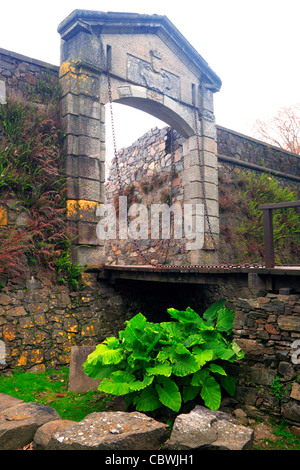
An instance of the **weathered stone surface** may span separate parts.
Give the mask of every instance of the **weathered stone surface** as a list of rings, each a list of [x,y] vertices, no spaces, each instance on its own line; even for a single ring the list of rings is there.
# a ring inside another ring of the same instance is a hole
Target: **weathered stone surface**
[[[36,432],[34,436],[33,445],[34,450],[47,450],[48,445],[52,437],[55,433],[60,432],[71,427],[72,425],[76,424],[76,421],[59,419],[59,420],[50,421],[42,425]]]
[[[299,332],[300,330],[300,325],[299,318],[298,316],[286,315],[280,315],[278,318],[278,326],[283,330],[291,331],[295,331]]]
[[[166,441],[169,433],[169,427],[165,424],[158,422],[144,414],[137,412],[128,413],[124,412],[95,412],[87,416],[84,420],[65,430],[57,433],[50,440],[48,448],[51,450],[158,450],[162,444]]]
[[[22,403],[4,410],[0,412],[0,450],[14,450],[19,449],[33,441],[34,436],[38,428],[48,421],[56,420],[60,418],[57,412],[53,408],[33,402],[28,403]]]
[[[17,405],[24,403],[23,400],[18,399],[3,393],[0,393],[0,412]]]
[[[69,390],[75,392],[85,392],[91,390],[97,390],[100,380],[95,380],[89,377],[84,373],[82,365],[86,360],[89,354],[95,350],[95,346],[75,346],[71,348],[70,368],[69,375]]]
[[[197,406],[189,413],[180,415],[176,418],[170,438],[164,447],[166,450],[183,450],[200,449],[204,450],[208,449],[233,450],[244,450],[251,449],[253,438],[253,430],[242,425],[236,419],[225,413],[218,411],[213,411],[201,406]]]
[[[300,401],[300,384],[295,382],[292,386],[291,391],[290,397],[299,401]]]
[[[281,413],[283,417],[293,422],[300,423],[300,406],[299,402],[294,401],[290,401],[292,402],[283,403],[281,409]]]

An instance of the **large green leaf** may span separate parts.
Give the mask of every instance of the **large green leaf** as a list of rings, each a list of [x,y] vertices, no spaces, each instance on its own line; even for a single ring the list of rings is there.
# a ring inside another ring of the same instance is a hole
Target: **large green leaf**
[[[166,363],[161,363],[163,364],[157,364],[157,365],[152,367],[146,368],[146,374],[150,375],[162,375],[168,377],[171,375],[172,371],[172,367],[170,364]]]
[[[176,412],[178,412],[181,406],[181,395],[178,387],[174,381],[169,378],[165,377],[160,377],[156,380],[160,383],[156,383],[155,386],[157,392],[160,400],[162,404]]]
[[[83,370],[85,374],[95,380],[102,379],[106,377],[110,377],[111,373],[116,370],[114,365],[103,366],[102,364],[96,365],[90,362],[87,361],[83,363]]]
[[[142,411],[146,412],[153,411],[160,407],[161,407],[161,403],[158,397],[158,395],[155,389],[152,385],[150,385],[142,391],[142,393],[134,398],[134,405],[136,406],[136,410],[138,411]]]
[[[235,394],[236,388],[236,381],[233,377],[227,376],[225,377],[220,377],[220,382],[223,388],[232,396],[236,395]]]
[[[203,344],[205,341],[203,337],[199,334],[193,334],[195,335],[190,335],[186,340],[185,339],[184,346],[189,347],[196,345]]]
[[[198,347],[194,347],[193,349],[193,353],[196,360],[198,364],[198,368],[199,368],[203,367],[206,363],[212,360],[214,356],[214,351],[210,349],[205,349],[203,350]]]
[[[227,333],[231,332],[231,331],[233,327],[234,315],[234,311],[230,309],[226,308],[223,308],[218,311],[217,315],[217,319],[216,328],[218,331]]]
[[[184,311],[180,311],[173,308],[171,308],[167,309],[167,310],[171,317],[172,317],[176,319],[180,322],[187,323],[194,323],[200,318],[198,314],[193,310],[189,307]]]
[[[172,358],[172,371],[176,376],[183,377],[187,375],[191,374],[195,372],[199,369],[199,366],[197,361],[195,357],[191,354],[179,354],[175,353]]]
[[[217,314],[219,310],[225,307],[225,300],[221,300],[216,302],[205,311],[203,315],[203,319],[211,321],[213,321],[217,318]]]
[[[203,368],[194,373],[192,377],[191,384],[193,386],[198,386],[203,385],[205,381],[209,376],[210,374],[208,369],[204,368]]]
[[[190,385],[185,387],[184,386],[182,394],[183,400],[185,403],[192,400],[199,394],[201,388],[200,386],[196,386]]]
[[[136,315],[130,320],[125,322],[126,328],[121,333],[120,331],[120,336],[123,340],[124,337],[128,342],[133,344],[137,341],[142,341],[142,338],[144,334],[144,328],[147,322],[147,319],[140,313]]]
[[[114,371],[110,376],[110,378],[104,378],[100,384],[98,390],[106,393],[115,395],[117,396],[122,395],[126,395],[132,391],[131,386],[135,379],[134,375],[127,373],[123,371]]]
[[[214,373],[225,376],[228,374],[226,372],[220,365],[213,363],[209,365],[209,370]]]
[[[123,358],[123,353],[122,349],[111,349],[107,348],[107,349],[103,351],[99,357],[100,359],[101,357],[102,364],[105,365],[117,364],[121,362]]]
[[[206,406],[212,410],[218,410],[220,406],[221,402],[221,391],[220,386],[216,380],[211,376],[207,377],[207,378],[204,383],[200,394]]]
[[[138,380],[136,380],[133,382],[129,384],[131,392],[132,391],[139,391],[146,388],[148,386],[153,382],[154,378],[154,376],[145,376],[143,380],[142,381]]]

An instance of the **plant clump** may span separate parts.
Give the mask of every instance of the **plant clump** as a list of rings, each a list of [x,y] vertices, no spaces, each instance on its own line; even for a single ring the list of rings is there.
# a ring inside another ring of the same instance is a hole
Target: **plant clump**
[[[67,226],[66,217],[66,197],[67,181],[64,168],[65,163],[62,148],[62,136],[56,101],[50,101],[43,105],[34,103],[20,94],[10,94],[6,104],[0,107],[0,184],[2,215],[2,224],[0,220],[0,275],[22,275],[29,271],[29,266],[43,265],[53,270],[62,265],[60,258],[65,257],[70,245],[71,239],[74,235]],[[20,224],[15,222],[20,214],[24,217],[24,222]]]
[[[94,379],[102,379],[98,390],[108,394],[125,396],[127,403],[138,411],[151,412],[161,407],[165,407],[178,413],[183,404],[198,398],[210,409],[216,410],[221,406],[222,390],[233,396],[235,392],[235,380],[226,373],[226,365],[240,359],[245,355],[231,336],[233,325],[234,312],[225,306],[225,301],[219,301],[214,304],[201,316],[189,307],[184,312],[173,308],[167,309],[172,321],[158,323],[148,322],[145,316],[140,313],[125,323],[125,329],[119,332],[118,337],[109,337],[96,347],[95,351],[89,355],[83,366],[85,374]]]

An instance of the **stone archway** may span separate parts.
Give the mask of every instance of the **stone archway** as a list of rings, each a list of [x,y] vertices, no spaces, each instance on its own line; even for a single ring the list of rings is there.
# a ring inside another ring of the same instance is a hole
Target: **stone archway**
[[[216,154],[216,132],[213,108],[213,93],[220,89],[221,81],[204,60],[165,16],[122,13],[108,13],[80,10],[76,10],[60,24],[58,30],[61,36],[61,65],[60,69],[61,99],[61,111],[65,136],[65,152],[67,157],[68,191],[68,221],[78,232],[76,247],[77,263],[95,265],[105,263],[103,242],[96,237],[96,207],[104,202],[105,192],[105,104],[109,103],[108,68],[111,76],[111,99],[147,112],[164,121],[181,133],[186,139],[183,150],[184,158],[185,203],[202,204],[202,184],[205,184],[208,212],[215,239],[219,235],[217,159]],[[191,250],[189,262],[206,264],[217,263],[216,254],[205,226],[205,242],[201,250]],[[196,131],[198,135],[204,181],[200,172]]]

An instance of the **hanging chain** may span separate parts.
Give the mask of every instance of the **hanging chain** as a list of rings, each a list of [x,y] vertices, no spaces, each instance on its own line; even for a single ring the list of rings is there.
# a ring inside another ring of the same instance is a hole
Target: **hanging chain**
[[[255,263],[251,264],[246,263],[244,264],[229,264],[228,262],[224,261],[213,233],[212,230],[210,218],[208,211],[204,178],[204,164],[201,160],[201,152],[199,138],[197,109],[194,105],[194,112],[195,130],[197,146],[198,159],[198,163],[200,171],[200,176],[202,183],[202,195],[205,217],[207,222],[209,235],[214,248],[222,264],[208,265],[195,264],[187,265],[167,265],[158,263],[154,263],[144,255],[135,239],[132,240],[136,249],[145,262],[149,265],[156,268],[201,269],[199,268],[214,269],[221,269],[244,268],[254,267],[258,268],[264,266]],[[108,90],[110,108],[113,144],[115,161],[116,165],[117,175],[120,191],[122,187],[116,140],[115,128],[113,110],[111,79],[109,67],[107,70]],[[173,131],[171,128],[171,169],[170,198],[172,201],[172,193],[173,185],[172,185],[174,165],[173,144],[174,146],[173,137]],[[169,241],[168,250],[169,250],[170,239]],[[167,252],[165,259],[167,258]]]

